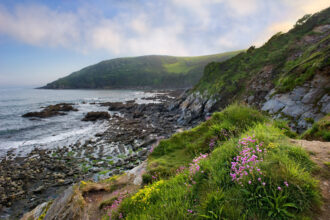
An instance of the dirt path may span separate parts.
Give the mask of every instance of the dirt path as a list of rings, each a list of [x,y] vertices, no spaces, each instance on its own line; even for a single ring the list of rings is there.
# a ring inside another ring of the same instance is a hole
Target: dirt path
[[[324,203],[321,209],[321,213],[317,217],[318,220],[330,220],[330,169],[329,165],[324,164],[330,162],[330,142],[311,141],[303,140],[296,140],[292,139],[290,142],[305,149],[310,153],[311,158],[320,168],[319,172],[315,173],[315,177],[320,180],[320,186],[323,199]]]

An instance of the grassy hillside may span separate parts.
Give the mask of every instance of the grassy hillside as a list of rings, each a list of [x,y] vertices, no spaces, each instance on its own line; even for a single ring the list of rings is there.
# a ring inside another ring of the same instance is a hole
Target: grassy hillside
[[[268,118],[257,111],[246,106],[234,104],[222,111],[214,114],[209,120],[192,129],[175,135],[169,139],[161,142],[148,158],[148,173],[144,175],[145,186],[137,192],[119,199],[117,204],[108,208],[103,219],[172,219],[309,219],[321,203],[318,182],[312,175],[317,166],[309,159],[309,155],[301,148],[292,145],[286,135],[287,127],[280,123]]]
[[[138,87],[161,88],[170,88],[187,87],[192,86],[198,82],[202,75],[205,65],[213,61],[220,62],[232,57],[240,52],[230,52],[205,56],[191,57],[156,56],[158,55],[114,59],[100,62],[100,63],[87,67],[79,71],[73,73],[68,76],[55,81],[46,85],[44,88],[54,89],[81,88],[134,88]]]
[[[312,127],[302,134],[302,138],[304,138],[308,140],[315,140],[326,141],[330,141],[330,113],[325,116],[325,117],[314,123]]]
[[[228,99],[228,104],[233,99],[241,96],[242,94],[253,93],[252,84],[258,83],[265,86],[270,84],[279,92],[284,92],[289,91],[298,85],[302,85],[306,81],[312,78],[318,72],[322,72],[328,74],[329,69],[330,47],[330,36],[328,32],[330,21],[330,7],[312,16],[305,16],[296,23],[295,27],[287,33],[279,33],[274,36],[260,48],[252,47],[236,56],[224,62],[213,62],[206,66],[204,74],[202,78],[195,88],[195,91],[199,91],[210,96],[215,95],[222,97],[232,97],[232,99]]]

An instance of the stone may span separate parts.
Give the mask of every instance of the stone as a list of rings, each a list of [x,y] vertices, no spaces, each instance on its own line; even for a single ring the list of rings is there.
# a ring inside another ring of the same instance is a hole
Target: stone
[[[147,167],[147,163],[145,162],[143,162],[143,163],[127,172],[130,178],[133,178],[133,183],[136,185],[141,185],[142,183],[142,176],[145,172]]]
[[[137,154],[139,158],[140,157],[145,156],[147,153],[148,152],[146,148],[142,148]]]
[[[281,112],[286,115],[295,118],[297,118],[303,114],[303,113],[312,109],[312,106],[303,105],[302,103],[298,102],[297,103],[285,106],[285,107]]]
[[[61,194],[55,199],[53,203],[48,210],[46,215],[44,219],[50,220],[61,219],[82,219],[83,211],[83,206],[80,204],[83,204],[83,199],[81,195],[75,192],[72,186],[68,188]]]
[[[325,114],[328,114],[330,111],[330,96],[327,94],[326,94],[320,99],[319,104],[321,106],[320,111]]]
[[[305,95],[308,90],[306,87],[298,87],[294,89],[290,94],[291,99],[294,101],[300,101],[304,95]]]
[[[45,202],[39,205],[31,211],[25,214],[21,219],[22,220],[39,219],[39,218],[49,203],[50,202]]]
[[[284,108],[285,105],[278,100],[276,99],[271,99],[267,101],[266,101],[262,107],[261,110],[266,111],[272,114],[279,112],[280,110]]]
[[[32,191],[35,193],[39,193],[44,190],[45,187],[42,185],[40,186],[34,190]]]
[[[110,114],[107,112],[88,112],[82,120],[83,121],[92,121],[101,120],[108,119],[110,118]]]
[[[64,115],[67,114],[63,112],[75,111],[79,111],[71,105],[74,105],[70,103],[59,103],[61,104],[51,105],[50,105],[43,109],[42,111],[38,112],[30,112],[23,115],[21,116],[24,117],[35,117],[44,118],[56,116],[60,115]]]
[[[321,97],[324,91],[324,89],[322,88],[312,88],[308,93],[304,95],[303,99],[302,100],[301,99],[302,103],[308,104],[312,104]]]
[[[210,100],[209,98],[205,104],[204,109],[204,114],[209,113],[210,113],[214,105],[216,104],[217,100],[212,98],[210,98]]]

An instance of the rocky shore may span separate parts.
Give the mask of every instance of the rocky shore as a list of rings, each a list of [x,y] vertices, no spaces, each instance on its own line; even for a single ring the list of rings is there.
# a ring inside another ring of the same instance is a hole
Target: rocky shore
[[[93,179],[97,181],[133,168],[139,165],[146,159],[150,149],[161,139],[168,137],[179,129],[184,128],[176,122],[180,117],[180,109],[175,106],[173,100],[177,100],[182,91],[172,91],[165,93],[157,93],[153,98],[146,98],[154,102],[146,104],[138,104],[134,100],[123,103],[96,103],[94,105],[107,106],[112,116],[107,112],[91,112],[85,115],[84,120],[90,121],[105,120],[109,123],[106,132],[96,134],[94,138],[82,143],[78,142],[74,144],[54,149],[35,149],[24,157],[18,157],[11,152],[0,162],[0,219],[17,219],[25,212],[31,210],[39,204],[54,198],[69,186],[81,180]],[[62,110],[56,108],[60,107],[72,110],[69,104],[62,103],[55,107],[61,114]],[[54,106],[44,108],[41,112],[53,112],[46,109],[54,109]],[[38,113],[43,117],[47,113]]]

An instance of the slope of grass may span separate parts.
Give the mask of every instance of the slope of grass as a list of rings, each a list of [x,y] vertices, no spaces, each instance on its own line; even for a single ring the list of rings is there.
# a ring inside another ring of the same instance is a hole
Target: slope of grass
[[[279,33],[274,36],[260,48],[252,47],[236,56],[222,63],[213,62],[205,67],[204,75],[194,89],[195,91],[199,91],[209,96],[218,95],[221,97],[232,97],[227,99],[234,99],[247,92],[254,92],[252,91],[247,91],[251,82],[251,78],[262,73],[263,68],[271,69],[271,75],[264,83],[272,82],[278,93],[289,91],[309,80],[314,76],[316,72],[321,71],[329,66],[329,57],[330,51],[329,40],[329,36],[313,30],[317,27],[330,23],[330,7],[312,16],[307,20],[297,22],[296,26],[287,33]],[[262,76],[257,79],[262,81]]]
[[[122,217],[126,219],[309,219],[320,204],[320,195],[317,181],[312,177],[311,173],[315,168],[315,164],[309,159],[309,155],[301,148],[290,144],[284,130],[277,127],[272,120],[266,118],[256,111],[247,107],[236,104],[219,113],[214,114],[210,120],[191,130],[174,136],[161,144],[159,148],[155,148],[149,159],[149,166],[163,158],[165,166],[173,168],[180,166],[175,172],[169,172],[165,169],[158,173],[167,175],[156,175],[151,165],[149,172],[153,175],[151,183],[131,196],[126,198],[122,201],[118,210],[112,213],[111,219]],[[178,157],[168,161],[164,159],[170,154],[174,155],[178,152]],[[228,130],[229,135],[219,132],[215,127]],[[208,139],[212,136],[218,139]]]
[[[234,104],[223,111],[219,112],[213,114],[212,119],[207,121],[192,129],[184,132],[173,135],[171,139],[161,141],[158,147],[153,151],[148,160],[149,161],[148,165],[150,172],[152,175],[165,177],[175,173],[176,169],[191,162],[193,158],[201,153],[206,153],[210,151],[210,147],[209,144],[211,140],[222,142],[238,135],[254,123],[265,121],[266,119],[261,113],[244,105]]]
[[[311,128],[307,130],[303,135],[302,133],[302,138],[309,140],[315,140],[326,141],[330,141],[330,113],[323,118],[313,124]]]
[[[84,68],[65,77],[48,84],[43,88],[119,88],[142,87],[169,88],[186,87],[194,85],[202,76],[205,65],[213,61],[221,62],[232,57],[240,51],[235,51],[233,52],[194,57],[155,56],[157,55],[136,57],[120,58],[99,62],[100,63]]]

